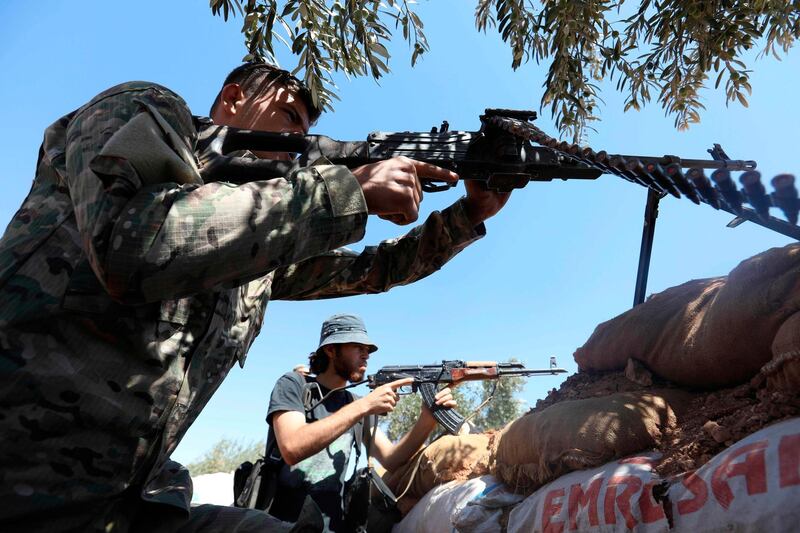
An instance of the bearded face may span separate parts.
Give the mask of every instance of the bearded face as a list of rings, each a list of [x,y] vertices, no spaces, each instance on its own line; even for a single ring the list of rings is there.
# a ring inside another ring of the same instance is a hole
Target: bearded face
[[[366,373],[369,356],[369,346],[355,343],[345,343],[347,344],[336,345],[334,355],[331,359],[335,373],[343,379],[352,382],[361,381]]]

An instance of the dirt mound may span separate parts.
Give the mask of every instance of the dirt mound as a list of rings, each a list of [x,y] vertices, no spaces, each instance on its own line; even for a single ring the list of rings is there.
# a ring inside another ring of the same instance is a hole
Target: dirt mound
[[[749,383],[736,387],[711,391],[694,391],[696,395],[682,412],[676,412],[677,426],[668,437],[663,439],[657,450],[664,454],[655,469],[664,477],[696,469],[733,443],[762,428],[782,420],[800,416],[800,396],[795,392],[788,392],[774,388],[769,381],[760,376]],[[551,405],[568,400],[594,398],[622,392],[646,391],[655,388],[678,388],[670,383],[651,375],[652,384],[647,384],[648,372],[640,367],[632,372],[630,363],[626,372],[589,373],[583,372],[572,375],[557,389],[552,389],[544,399],[539,400],[531,412],[540,411]]]

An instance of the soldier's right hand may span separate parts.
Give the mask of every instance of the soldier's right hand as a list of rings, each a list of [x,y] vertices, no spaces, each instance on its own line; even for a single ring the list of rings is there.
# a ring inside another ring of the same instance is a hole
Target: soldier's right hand
[[[397,402],[399,397],[396,391],[399,388],[413,383],[414,379],[409,377],[397,380],[378,387],[361,399],[365,406],[365,414],[385,414],[393,411]]]
[[[421,180],[430,179],[452,183],[458,182],[458,175],[453,172],[434,165],[403,157],[397,157],[357,167],[352,172],[360,184],[370,213],[400,225],[408,224],[417,220],[422,196]]]

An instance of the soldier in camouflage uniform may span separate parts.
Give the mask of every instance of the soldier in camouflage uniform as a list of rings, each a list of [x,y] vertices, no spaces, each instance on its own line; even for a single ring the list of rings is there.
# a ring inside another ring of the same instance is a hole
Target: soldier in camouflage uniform
[[[0,531],[285,531],[288,527],[259,511],[208,505],[190,508],[191,480],[186,470],[168,457],[235,363],[243,365],[270,299],[312,299],[383,291],[427,276],[484,233],[482,221],[500,209],[507,198],[468,188],[467,197],[431,217],[403,237],[355,253],[339,247],[362,239],[369,213],[403,224],[415,220],[421,196],[417,172],[452,180],[443,169],[420,167],[408,160],[392,160],[353,170],[331,165],[302,168],[287,176],[235,186],[224,182],[202,183],[193,151],[197,134],[189,109],[178,95],[154,83],[132,82],[113,87],[51,125],[45,132],[32,189],[0,241]],[[299,82],[272,68],[246,66],[229,75],[211,114],[218,123],[244,127],[304,132],[317,115]]]

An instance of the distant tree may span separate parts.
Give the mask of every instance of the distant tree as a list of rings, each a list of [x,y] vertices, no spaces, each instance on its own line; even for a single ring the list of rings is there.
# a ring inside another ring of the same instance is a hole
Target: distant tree
[[[522,415],[524,410],[524,402],[518,399],[526,383],[525,377],[507,377],[495,381],[481,381],[482,395],[482,401],[489,397],[496,382],[497,387],[494,391],[493,398],[487,404],[476,416],[473,423],[481,431],[486,431],[492,429],[500,429],[508,423]]]
[[[699,120],[703,107],[699,94],[713,76],[715,89],[724,81],[727,102],[737,101],[746,106],[751,87],[744,57],[749,49],[758,48],[761,56],[785,54],[800,36],[800,1],[756,0],[748,2],[732,0],[637,0],[626,4],[623,0],[574,1],[570,0],[476,0],[475,27],[482,32],[495,29],[511,50],[511,65],[514,69],[531,60],[538,64],[550,62],[540,106],[549,107],[560,129],[578,139],[589,121],[598,120],[599,80],[616,80],[616,89],[626,94],[625,110],[638,108],[655,98],[680,130]],[[326,108],[336,96],[331,72],[378,78],[389,72],[388,44],[392,38],[392,28],[400,30],[412,49],[412,66],[429,49],[421,19],[412,8],[414,0],[210,0],[211,12],[226,19],[237,12],[244,16],[242,28],[247,49],[246,60],[265,58],[274,61],[274,40],[282,41],[298,58],[295,70],[310,87],[313,98]]]
[[[265,452],[265,441],[255,441],[245,444],[227,438],[223,438],[218,441],[196,461],[186,465],[192,476],[220,472],[233,472],[243,461],[254,461]]]
[[[395,407],[394,411],[387,416],[384,422],[384,431],[389,439],[395,442],[403,435],[412,428],[418,417],[422,403],[421,398],[419,394],[408,395],[402,396]]]

